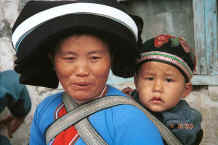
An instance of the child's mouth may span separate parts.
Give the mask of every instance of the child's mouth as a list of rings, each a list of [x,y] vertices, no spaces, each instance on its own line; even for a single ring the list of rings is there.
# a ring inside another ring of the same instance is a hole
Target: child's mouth
[[[159,97],[153,97],[151,100],[152,103],[157,104],[163,103],[163,100]]]

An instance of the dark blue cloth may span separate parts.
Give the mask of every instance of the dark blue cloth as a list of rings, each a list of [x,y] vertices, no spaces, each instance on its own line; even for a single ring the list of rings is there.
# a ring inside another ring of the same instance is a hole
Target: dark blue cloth
[[[163,112],[153,112],[146,108],[148,110],[156,117],[165,125],[169,128],[176,137],[185,145],[195,145],[198,140],[199,140],[198,137],[199,133],[201,130],[201,123],[202,117],[200,112],[193,108],[191,108],[185,100],[181,100],[175,107]],[[138,95],[136,91],[135,90],[132,94],[133,98],[138,102],[140,103],[139,98],[138,100]]]
[[[10,142],[7,137],[3,136],[0,135],[0,145],[11,145]]]
[[[181,100],[175,107],[167,111],[162,112],[158,114],[156,114],[164,124],[173,132],[184,145],[193,145],[197,139],[198,132],[201,130],[201,122],[202,118],[200,112],[190,107],[186,101],[185,100]]]
[[[26,116],[29,112],[31,108],[31,102],[29,94],[26,87],[23,85],[19,83],[19,76],[16,72],[12,70],[7,70],[9,71],[0,72],[0,114],[4,109],[5,107],[9,107],[8,108],[15,117],[22,117]]]
[[[7,107],[10,111],[15,117],[25,117],[29,112],[31,108],[31,102],[29,94],[25,86],[19,83],[19,78],[18,74],[15,71],[11,70],[7,70],[9,71],[0,72],[0,113]],[[0,145],[11,145],[9,140],[7,137],[3,136],[0,135]]]

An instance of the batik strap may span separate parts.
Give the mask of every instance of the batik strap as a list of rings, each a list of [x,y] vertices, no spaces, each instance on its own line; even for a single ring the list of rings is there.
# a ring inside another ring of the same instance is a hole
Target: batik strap
[[[73,124],[74,124],[80,120],[81,120],[103,109],[109,108],[114,106],[126,104],[135,106],[136,107],[145,113],[146,116],[153,121],[153,122],[159,130],[161,135],[168,145],[182,145],[182,144],[172,132],[161,122],[147,110],[132,99],[127,97],[121,96],[109,96],[100,98],[82,105],[75,109],[67,113],[67,115],[66,115],[61,118],[57,120],[47,129],[46,134],[46,140],[47,142],[53,138],[59,132],[61,132]],[[91,145],[98,145],[96,144],[88,144]],[[100,144],[103,145],[105,144]]]
[[[181,69],[185,74],[188,77],[189,81],[192,77],[192,73],[191,69],[186,62],[182,59],[175,55],[170,54],[165,52],[157,51],[149,51],[151,52],[147,52],[141,53],[141,55],[139,59],[136,61],[139,63],[146,60],[158,60],[170,63],[175,65]]]
[[[55,138],[50,141],[49,145],[71,145],[76,143],[76,142],[80,137],[76,128],[74,125],[71,125],[70,127],[58,134]],[[55,114],[55,118],[56,120],[67,114],[67,111],[64,105],[65,104],[61,104],[56,110]]]

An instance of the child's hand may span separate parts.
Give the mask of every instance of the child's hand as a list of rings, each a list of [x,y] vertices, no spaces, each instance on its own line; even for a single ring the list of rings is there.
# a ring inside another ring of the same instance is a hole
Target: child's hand
[[[131,87],[127,87],[123,89],[122,88],[122,92],[131,97],[131,95],[134,90],[135,89],[129,88]]]
[[[13,134],[20,126],[24,121],[24,120],[23,116],[22,118],[18,118],[10,115],[11,116],[9,116],[5,119],[0,121],[0,124],[7,126],[8,132],[8,136],[11,138]]]

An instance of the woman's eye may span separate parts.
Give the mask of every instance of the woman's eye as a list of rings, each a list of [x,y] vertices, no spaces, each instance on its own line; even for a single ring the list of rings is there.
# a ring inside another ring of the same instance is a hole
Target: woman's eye
[[[99,56],[92,56],[91,59],[92,61],[96,61],[102,58]]]
[[[145,80],[148,80],[151,81],[155,79],[152,77],[145,77]]]
[[[75,58],[73,57],[64,57],[65,60],[73,60]]]
[[[171,78],[166,78],[166,81],[168,82],[172,82],[175,81]]]
[[[68,61],[72,61],[76,59],[76,57],[74,56],[65,56],[64,55],[63,60]]]
[[[92,59],[99,59],[101,58],[97,56],[93,56]]]

